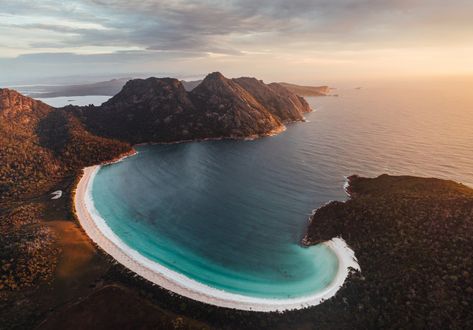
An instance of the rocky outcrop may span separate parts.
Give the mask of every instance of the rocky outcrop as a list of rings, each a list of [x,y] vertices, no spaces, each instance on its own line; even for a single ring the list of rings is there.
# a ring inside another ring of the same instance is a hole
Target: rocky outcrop
[[[253,78],[244,77],[233,79],[233,80],[251,94],[259,103],[264,104],[268,111],[280,121],[285,123],[304,120],[304,114],[311,111],[310,107],[304,99],[296,95],[277,83],[265,84],[260,80]]]
[[[99,107],[76,108],[80,118],[97,134],[120,139],[135,143],[158,141],[171,141],[185,139],[188,134],[186,128],[195,112],[193,105],[190,101],[187,93],[178,79],[166,78],[149,78],[147,79],[137,79],[129,81],[118,94]]]
[[[282,123],[267,109],[265,104],[259,103],[253,95],[237,83],[230,79],[225,78],[222,74],[215,72],[207,76],[190,94],[192,100],[210,122],[210,125],[220,132],[217,135],[233,137],[249,137],[263,135],[270,133],[282,127]]]

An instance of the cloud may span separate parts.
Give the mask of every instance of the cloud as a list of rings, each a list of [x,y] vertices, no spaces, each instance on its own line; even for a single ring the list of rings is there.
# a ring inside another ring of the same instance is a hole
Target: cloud
[[[227,61],[247,61],[251,54],[265,54],[276,59],[280,54],[308,57],[325,51],[325,56],[335,53],[385,49],[394,49],[456,45],[471,43],[473,32],[473,24],[470,15],[473,10],[473,2],[469,0],[457,0],[454,5],[446,6],[445,1],[435,0],[253,0],[191,0],[143,1],[119,0],[72,0],[67,2],[58,0],[29,1],[21,0],[12,1],[0,0],[0,56],[21,57],[14,63],[25,62],[34,58],[19,56],[25,54],[40,53],[39,57],[50,59],[51,63],[57,60],[51,53],[75,53],[83,56],[77,58],[79,62],[90,63],[91,59],[107,58],[124,65],[134,61],[146,61],[153,63],[174,56],[175,61],[186,60],[193,57],[198,59],[222,56]],[[90,57],[92,54],[108,54],[101,56]],[[130,49],[138,52],[127,53]]]
[[[347,0],[331,1],[325,0],[259,1],[249,0],[227,1],[155,1],[87,0],[66,2],[49,0],[40,3],[23,1],[15,2],[0,1],[0,13],[27,17],[44,16],[50,23],[16,23],[17,29],[42,30],[47,37],[48,32],[54,33],[54,42],[49,43],[50,48],[94,46],[136,46],[144,49],[185,51],[217,52],[237,54],[246,49],[235,50],[236,46],[242,48],[259,44],[263,47],[281,47],[277,40],[283,39],[285,45],[292,40],[296,43],[304,41],[310,45],[335,39],[348,42],[362,42],[366,45],[372,39],[377,40],[399,34],[409,40],[411,32],[424,31],[432,26],[454,31],[455,26],[463,28],[467,25],[471,29],[471,18],[465,14],[473,9],[471,2],[460,1],[446,9],[443,1],[431,0],[427,1],[397,0],[392,1],[374,0]],[[95,24],[101,28],[84,28],[74,24],[78,22]],[[45,43],[29,43],[32,48],[44,48]],[[55,24],[55,19],[69,23]]]

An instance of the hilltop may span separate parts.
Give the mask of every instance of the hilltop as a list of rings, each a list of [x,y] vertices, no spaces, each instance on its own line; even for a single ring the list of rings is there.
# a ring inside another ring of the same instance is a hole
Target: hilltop
[[[99,107],[72,107],[71,110],[89,127],[98,134],[134,143],[153,142],[169,142],[187,140],[218,138],[251,138],[273,134],[284,129],[284,123],[304,120],[303,114],[311,111],[306,101],[282,87],[278,90],[263,83],[253,86],[248,86],[233,79],[229,79],[217,72],[208,75],[193,91],[186,91],[181,81],[171,78],[159,78],[137,79],[128,81],[119,93]],[[264,99],[259,95],[265,95]]]
[[[96,95],[113,96],[120,92],[120,91],[127,82],[137,78],[119,78],[108,80],[89,83],[66,85],[34,85],[20,86],[20,91],[24,90],[27,91],[27,96],[34,98],[72,97],[79,96]],[[330,92],[330,88],[327,86],[303,86],[291,83],[281,82],[279,84],[296,94],[300,96],[327,96]],[[180,80],[185,89],[190,92],[200,84],[204,79],[199,80],[191,80],[193,81]]]

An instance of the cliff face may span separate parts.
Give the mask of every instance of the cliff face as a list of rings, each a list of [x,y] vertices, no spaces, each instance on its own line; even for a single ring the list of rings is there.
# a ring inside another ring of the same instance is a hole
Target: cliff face
[[[214,138],[240,138],[261,136],[284,128],[283,123],[303,119],[303,113],[311,110],[305,101],[282,87],[266,85],[254,79],[257,83],[251,84],[244,81],[228,79],[216,72],[209,75],[196,87],[190,92],[186,91],[182,83],[176,79],[168,78],[155,78],[131,80],[125,85],[121,92],[100,107],[76,108],[76,111],[89,128],[98,134],[127,141],[132,143],[153,142],[169,142],[183,140]]]
[[[270,112],[265,106],[256,100],[254,96],[238,84],[217,72],[207,76],[190,94],[193,101],[209,121],[211,126],[218,131],[220,136],[239,137],[244,137],[262,135],[278,129],[282,128],[282,123],[275,117]]]
[[[237,83],[254,96],[255,99],[266,107],[270,113],[284,123],[304,120],[304,113],[312,111],[307,103],[303,98],[296,95],[277,83],[265,84],[260,80],[254,78],[243,77],[232,80]]]

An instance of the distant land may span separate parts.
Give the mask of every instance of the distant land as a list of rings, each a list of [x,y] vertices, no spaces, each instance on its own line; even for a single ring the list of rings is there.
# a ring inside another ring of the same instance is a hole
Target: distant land
[[[289,83],[281,82],[279,84],[290,90],[294,93],[300,96],[326,96],[330,94],[331,88],[327,86],[303,86]]]
[[[116,94],[120,91],[127,81],[131,80],[131,78],[122,78],[118,79],[113,79],[94,83],[86,84],[62,85],[29,86],[19,88],[24,89],[28,91],[27,96],[34,98],[42,98],[65,97],[83,96],[92,95],[99,95],[112,96]]]
[[[199,85],[202,81],[202,80],[187,81],[183,80],[181,81],[184,87],[187,91],[191,91]]]
[[[83,96],[94,95],[112,96],[116,95],[129,80],[133,78],[120,78],[110,80],[87,84],[61,85],[27,86],[19,88],[27,91],[26,95],[33,98],[42,98],[65,97]],[[325,96],[329,94],[331,89],[327,86],[303,86],[287,83],[278,83],[299,96]],[[187,91],[191,91],[199,85],[204,80],[197,80],[189,81],[181,80],[182,84]]]

